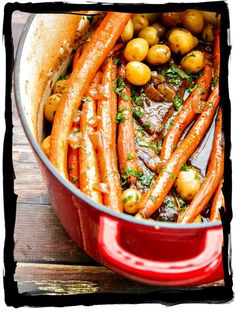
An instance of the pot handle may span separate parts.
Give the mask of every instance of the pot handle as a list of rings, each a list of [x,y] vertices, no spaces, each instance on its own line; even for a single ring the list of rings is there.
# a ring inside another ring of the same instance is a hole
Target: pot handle
[[[222,257],[221,252],[223,240],[223,234],[222,229],[211,229],[206,231],[206,235],[203,239],[202,248],[198,255],[190,258],[174,262],[151,260],[134,255],[121,246],[120,239],[120,222],[109,217],[101,215],[99,224],[98,241],[98,246],[101,256],[104,261],[104,264],[130,278],[150,284],[174,286],[193,285],[199,282],[203,282],[217,270],[219,271],[219,268],[222,262]],[[223,269],[219,276],[223,275]]]

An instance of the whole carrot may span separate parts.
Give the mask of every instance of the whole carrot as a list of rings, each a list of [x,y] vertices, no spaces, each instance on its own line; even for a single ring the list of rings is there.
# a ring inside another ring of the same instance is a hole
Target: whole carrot
[[[176,116],[173,123],[171,128],[168,130],[163,142],[161,150],[161,159],[166,161],[169,159],[181,136],[181,135],[186,128],[194,119],[196,115],[196,105],[201,101],[205,101],[208,95],[209,90],[211,85],[212,71],[212,66],[206,57],[205,64],[202,77],[198,78],[196,82],[195,87],[192,92],[185,101],[182,107]]]
[[[214,148],[211,153],[210,163],[209,163],[206,176],[202,184],[200,189],[195,196],[189,206],[186,210],[182,219],[182,223],[188,223],[193,222],[196,217],[202,212],[210,200],[219,184],[222,178],[224,170],[224,143],[222,129],[222,110],[220,107],[219,110],[216,121],[215,130],[213,141],[213,146]]]
[[[94,131],[94,127],[93,123],[96,118],[96,102],[91,96],[89,92],[97,89],[100,82],[100,73],[98,72],[93,80],[90,84],[88,92],[84,100],[83,105],[80,121],[81,143],[79,149],[79,153],[80,185],[80,189],[93,200],[99,203],[102,203],[102,194],[99,188],[101,182],[100,179],[99,169],[97,157],[96,153],[95,148],[90,138],[91,135]]]
[[[188,134],[183,140],[178,147],[173,153],[171,157],[167,162],[164,168],[158,176],[152,187],[144,197],[143,196],[139,205],[139,213],[145,218],[149,217],[160,207],[166,196],[172,187],[176,177],[181,169],[182,166],[189,158],[196,149],[205,134],[211,123],[217,107],[219,102],[219,86],[217,83],[210,95],[204,110],[198,118],[190,130]]]
[[[224,196],[222,190],[223,180],[221,180],[221,181],[217,188],[215,192],[215,194],[213,198],[211,207],[210,211],[210,215],[209,220],[212,221],[217,221],[221,220],[220,213],[220,208],[225,208],[225,203]]]
[[[117,164],[114,159],[114,151],[115,147],[114,138],[112,133],[114,128],[114,124],[115,122],[112,117],[112,95],[113,91],[112,76],[112,71],[113,67],[111,58],[109,58],[106,65],[102,82],[102,89],[105,97],[106,98],[98,101],[98,108],[97,112],[98,118],[97,132],[99,140],[98,149],[98,157],[102,183],[105,183],[107,189],[107,193],[104,193],[103,198],[104,204],[109,207],[116,211],[121,212],[123,211],[122,198],[122,192],[119,173],[118,171]]]
[[[50,155],[50,159],[52,163],[65,178],[67,178],[67,162],[68,140],[74,116],[78,107],[80,106],[82,98],[88,89],[89,84],[94,77],[96,73],[115,44],[131,15],[128,13],[108,12],[105,17],[94,33],[91,39],[84,49],[78,62],[73,70],[68,82],[68,90],[62,97],[56,113],[52,129],[51,138]]]
[[[118,137],[117,142],[118,154],[119,166],[121,174],[125,173],[125,169],[140,170],[137,160],[135,142],[134,138],[135,134],[134,129],[134,124],[132,114],[132,108],[131,97],[130,84],[125,81],[125,66],[122,64],[119,68],[118,74],[119,80],[123,82],[124,88],[119,91],[118,102],[118,111],[122,118],[118,126]],[[137,180],[137,177],[133,176],[128,177],[128,182],[132,184]]]

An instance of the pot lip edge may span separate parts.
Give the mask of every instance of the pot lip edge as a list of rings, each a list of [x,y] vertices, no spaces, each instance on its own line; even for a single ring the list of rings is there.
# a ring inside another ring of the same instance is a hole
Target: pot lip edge
[[[215,222],[209,222],[189,224],[180,224],[171,222],[155,221],[140,219],[138,219],[133,216],[124,213],[120,213],[113,211],[104,205],[99,204],[92,200],[81,191],[75,187],[71,183],[61,176],[61,175],[51,163],[42,151],[39,145],[36,141],[28,125],[23,108],[21,100],[19,74],[23,48],[31,25],[35,18],[37,14],[30,14],[22,31],[16,53],[14,68],[14,94],[16,102],[16,106],[20,120],[26,136],[33,150],[36,154],[39,159],[42,163],[47,169],[65,188],[71,192],[71,194],[82,200],[83,202],[101,212],[106,215],[129,223],[140,224],[146,227],[152,227],[156,229],[191,229],[189,230],[198,229],[212,229],[218,227],[222,227],[221,221]]]

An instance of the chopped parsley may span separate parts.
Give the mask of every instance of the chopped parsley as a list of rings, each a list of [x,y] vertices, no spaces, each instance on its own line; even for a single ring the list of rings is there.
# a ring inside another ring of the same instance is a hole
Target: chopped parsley
[[[152,122],[148,121],[144,123],[143,122],[143,127],[150,129],[151,127],[151,123]]]
[[[118,112],[116,116],[116,123],[123,122],[126,120],[126,119],[122,112]]]
[[[209,102],[209,106],[211,110],[212,109],[213,111],[214,106],[213,108],[213,103],[211,102]]]
[[[170,208],[175,208],[175,205],[173,201],[169,200],[166,202],[165,201],[165,205],[166,205]]]
[[[94,18],[94,16],[92,15],[87,15],[86,17],[89,22],[92,22]]]
[[[191,93],[192,93],[193,89],[194,91],[195,89],[200,87],[201,85],[202,84],[198,83],[196,85],[192,87],[187,89],[188,92]]]
[[[186,171],[192,168],[193,167],[189,166],[185,163],[184,163],[181,168],[181,170]]]
[[[182,101],[179,95],[178,94],[174,97],[173,102],[174,106],[176,111],[178,111],[182,105]]]
[[[59,76],[59,78],[55,81],[57,82],[61,80],[67,80],[67,75],[63,75],[65,76]]]
[[[132,108],[132,114],[134,118],[138,119],[142,118],[143,114],[143,109],[139,107],[140,108]]]
[[[150,195],[149,198],[153,203],[156,203],[157,201],[157,197],[153,195]]]
[[[141,106],[143,103],[143,98],[147,96],[146,95],[145,93],[142,93],[139,95],[136,90],[134,86],[132,86],[131,89],[131,99],[137,106]]]
[[[215,76],[212,81],[211,86],[214,87],[215,87],[215,86],[219,80],[219,77],[217,76]]]
[[[155,176],[153,175],[155,174],[152,174],[148,176],[143,176],[140,183],[142,184],[140,185],[150,188],[152,186],[153,180]]]
[[[129,151],[127,154],[126,160],[129,161],[130,161],[134,159],[134,157]]]
[[[121,63],[119,59],[115,58],[113,60],[113,64],[116,65],[120,65],[120,63]]]
[[[83,97],[82,100],[82,102],[88,102],[92,101],[92,98],[88,97]]]
[[[180,209],[183,210],[186,208],[186,204],[184,200],[180,197],[178,195],[178,201]]]
[[[123,169],[124,173],[121,176],[121,177],[123,181],[122,185],[125,185],[127,183],[127,179],[131,176],[135,177],[139,179],[143,177],[143,172],[140,171],[131,167],[123,167]]]
[[[139,139],[141,138],[136,137],[136,140],[138,144],[140,147],[144,147],[151,148],[158,154],[160,153],[160,149],[157,143],[148,142],[150,143],[143,141],[145,140]]]
[[[170,67],[166,69],[161,71],[161,74],[165,76],[172,85],[179,85],[181,83],[181,79],[187,79],[191,81],[193,81],[192,80],[191,76],[187,74],[183,71],[172,64],[172,65],[168,66]]]
[[[123,202],[126,203],[131,200],[133,199],[133,195],[129,195],[123,199]]]

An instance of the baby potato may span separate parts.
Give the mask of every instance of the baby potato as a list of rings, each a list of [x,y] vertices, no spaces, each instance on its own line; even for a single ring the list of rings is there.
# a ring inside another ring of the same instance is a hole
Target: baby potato
[[[130,41],[127,44],[124,51],[124,56],[127,61],[140,61],[144,60],[148,52],[149,46],[149,45],[146,39],[140,38],[135,38]]]
[[[192,51],[182,58],[181,63],[181,64],[185,71],[189,72],[190,73],[196,73],[202,70],[204,63],[204,55],[201,51],[195,50]]]
[[[154,27],[157,31],[157,33],[159,38],[164,36],[166,29],[166,27],[161,24],[157,22],[156,22],[150,26]]]
[[[123,42],[127,42],[131,40],[133,37],[134,32],[134,28],[133,24],[132,19],[129,19],[129,20],[124,28],[123,32],[121,34],[121,38]]]
[[[53,87],[52,94],[63,94],[67,87],[68,80],[62,79],[61,79],[56,82],[55,83]]]
[[[216,25],[214,26],[219,26],[220,24],[221,15],[219,13],[215,12],[201,11],[201,13],[203,16],[205,22],[211,24]]]
[[[129,188],[125,190],[124,190],[122,194],[123,207],[125,212],[129,214],[133,214],[137,213],[138,209],[138,205],[141,198],[141,194],[137,189],[133,188]]]
[[[203,16],[199,10],[191,9],[187,9],[189,10],[184,11],[183,16],[183,23],[184,27],[188,30],[193,34],[199,34],[203,30],[204,24],[204,20]]]
[[[148,17],[144,14],[133,14],[132,19],[134,29],[134,33],[138,33],[141,29],[149,25],[149,22]]]
[[[157,31],[154,27],[148,26],[144,28],[138,33],[138,37],[146,39],[150,47],[158,43],[159,39]]]
[[[144,85],[150,80],[151,76],[151,71],[149,67],[145,64],[141,62],[137,61],[130,61],[126,66],[126,78],[131,84],[141,86],[139,85]]]
[[[52,123],[54,119],[55,114],[59,103],[60,103],[61,98],[61,94],[54,94],[50,96],[47,102],[44,107],[44,115],[47,120]]]
[[[198,42],[197,38],[192,35],[188,30],[181,28],[174,28],[176,29],[172,29],[168,37],[168,43],[170,48],[172,52],[180,54],[185,54],[191,51],[198,43]]]
[[[203,40],[209,42],[213,42],[214,40],[214,28],[213,24],[206,24],[203,29],[201,36]]]
[[[161,18],[162,23],[167,26],[170,27],[174,27],[181,23],[182,21],[182,12],[164,12],[166,13],[162,13]]]
[[[178,193],[181,198],[188,203],[190,203],[196,194],[199,190],[201,186],[201,177],[198,170],[193,167],[189,167],[185,170],[181,170],[175,181],[174,185],[177,193]]]
[[[50,143],[51,135],[47,136],[43,141],[42,140],[41,147],[46,156],[49,158],[50,148]]]
[[[170,48],[167,45],[163,44],[158,44],[151,47],[148,52],[146,59],[148,62],[149,63],[153,65],[163,64],[167,62],[170,58],[171,54]]]

